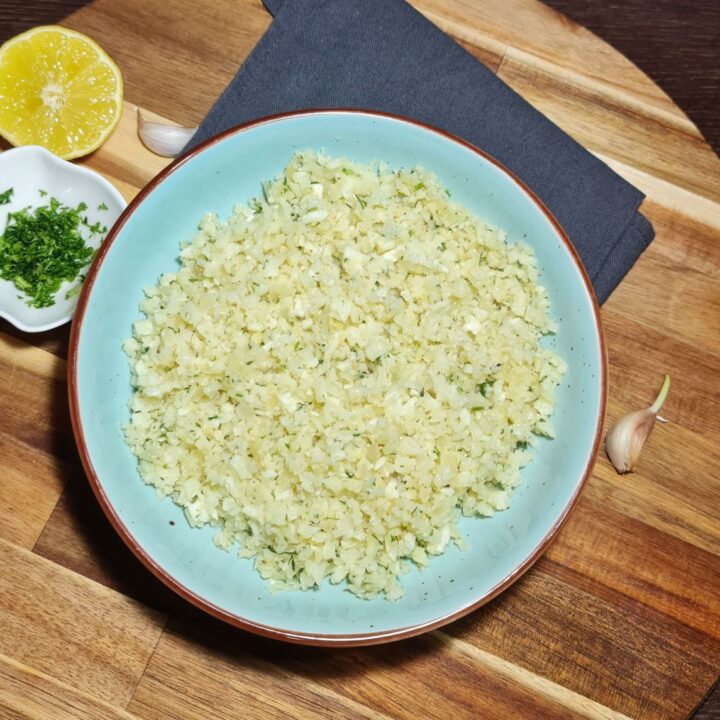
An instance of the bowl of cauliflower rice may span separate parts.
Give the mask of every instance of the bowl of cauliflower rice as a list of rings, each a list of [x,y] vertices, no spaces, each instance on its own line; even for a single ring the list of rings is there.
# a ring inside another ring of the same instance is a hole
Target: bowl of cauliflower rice
[[[218,618],[256,633],[306,644],[357,645],[391,641],[439,627],[475,609],[505,589],[539,557],[573,507],[594,465],[605,411],[607,364],[597,305],[581,264],[561,228],[537,198],[497,162],[457,138],[410,120],[359,110],[292,112],[223,132],[173,163],[144,189],[116,223],[87,275],[73,326],[69,367],[70,406],[75,436],[91,486],[110,522],[137,557],[175,592]]]

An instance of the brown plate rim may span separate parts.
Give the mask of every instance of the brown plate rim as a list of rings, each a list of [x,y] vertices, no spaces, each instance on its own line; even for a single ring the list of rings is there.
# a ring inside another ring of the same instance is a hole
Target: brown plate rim
[[[171,163],[146,184],[129,204],[112,227],[91,265],[79,297],[71,329],[68,359],[68,390],[71,425],[82,464],[94,494],[112,526],[131,551],[147,569],[176,594],[207,613],[231,625],[266,637],[299,644],[336,647],[373,645],[408,638],[443,626],[464,616],[488,602],[510,586],[532,566],[546,549],[575,506],[592,471],[599,451],[607,404],[608,380],[607,350],[597,302],[592,287],[577,253],[559,223],[542,202],[522,181],[495,159],[473,145],[442,129],[399,115],[355,108],[335,108],[331,109],[312,109],[275,114],[232,127],[206,140]],[[582,476],[569,500],[556,520],[532,552],[510,573],[493,587],[463,607],[427,622],[405,627],[369,633],[349,634],[326,634],[298,632],[257,623],[220,608],[183,585],[153,560],[135,540],[118,516],[105,494],[88,452],[79,411],[77,372],[78,347],[82,323],[98,271],[113,242],[129,218],[152,191],[178,168],[203,151],[228,137],[262,125],[287,119],[319,114],[358,114],[410,124],[434,133],[473,152],[505,173],[517,185],[548,219],[575,265],[582,280],[592,308],[598,340],[601,366],[599,375],[600,397],[594,439]]]

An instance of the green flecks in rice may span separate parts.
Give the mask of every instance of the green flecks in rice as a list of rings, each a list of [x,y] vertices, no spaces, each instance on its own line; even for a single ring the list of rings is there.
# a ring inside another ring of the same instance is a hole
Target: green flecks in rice
[[[138,321],[124,347],[130,359],[134,392],[125,438],[138,458],[142,479],[183,507],[190,524],[217,526],[216,544],[227,549],[238,541],[241,556],[255,558],[255,567],[274,589],[308,589],[328,578],[362,597],[403,595],[399,579],[411,561],[421,566],[460,538],[455,527],[459,515],[489,515],[506,507],[537,434],[550,435],[554,396],[565,363],[538,342],[553,329],[546,292],[538,283],[534,255],[525,245],[505,243],[503,233],[483,223],[450,199],[433,175],[421,169],[393,171],[303,152],[294,156],[279,179],[263,186],[263,196],[237,208],[226,222],[207,214],[194,240],[182,248],[180,271],[162,276],[140,304],[146,318]]]

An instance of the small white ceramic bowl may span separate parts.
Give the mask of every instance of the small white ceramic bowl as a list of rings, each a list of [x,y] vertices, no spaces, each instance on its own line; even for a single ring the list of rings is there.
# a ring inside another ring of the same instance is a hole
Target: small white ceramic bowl
[[[90,224],[98,222],[110,228],[126,206],[124,198],[105,178],[85,167],[60,159],[45,149],[37,146],[27,146],[13,149],[0,153],[0,194],[9,188],[14,190],[10,203],[0,206],[0,235],[5,230],[8,214],[29,206],[34,207],[48,203],[50,197],[55,197],[67,206],[77,206],[82,200],[87,206],[86,215]],[[55,305],[39,309],[28,306],[12,282],[0,278],[0,315],[21,330],[28,332],[39,332],[60,326],[71,319],[77,303],[77,294],[70,298],[65,297],[72,283],[64,283],[55,296]],[[88,234],[85,239],[88,245],[97,247],[102,237]],[[41,190],[48,194],[43,197]]]

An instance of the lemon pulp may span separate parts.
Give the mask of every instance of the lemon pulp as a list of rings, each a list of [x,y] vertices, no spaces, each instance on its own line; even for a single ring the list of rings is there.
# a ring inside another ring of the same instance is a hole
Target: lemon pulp
[[[69,159],[88,154],[99,147],[108,137],[119,120],[122,109],[122,79],[119,69],[111,59],[94,41],[78,32],[57,26],[41,26],[12,38],[0,47],[0,134],[14,145],[41,145],[62,158]]]

